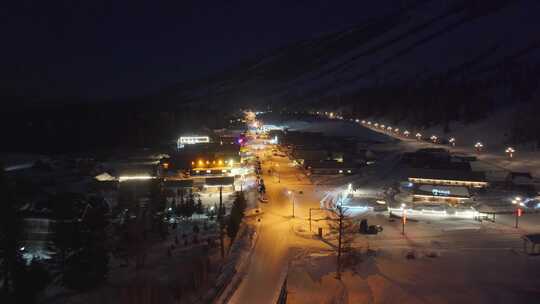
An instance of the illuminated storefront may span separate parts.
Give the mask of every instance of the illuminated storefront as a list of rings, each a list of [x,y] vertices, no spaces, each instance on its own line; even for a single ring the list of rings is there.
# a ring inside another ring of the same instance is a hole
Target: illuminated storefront
[[[233,158],[225,160],[223,159],[199,159],[191,161],[191,168],[190,172],[192,176],[209,175],[230,175],[234,167],[237,163]]]
[[[471,200],[471,195],[468,187],[464,186],[445,186],[437,185],[417,184],[413,186],[412,193],[412,203],[426,203],[439,204],[443,203],[455,205],[456,204],[467,202]]]

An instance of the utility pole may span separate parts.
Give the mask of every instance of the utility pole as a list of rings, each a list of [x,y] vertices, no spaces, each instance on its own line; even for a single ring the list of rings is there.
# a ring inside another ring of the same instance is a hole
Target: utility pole
[[[293,195],[292,197],[292,216],[294,219],[295,215],[295,199]]]
[[[223,204],[222,201],[222,192],[223,186],[220,186],[219,189],[219,202],[218,219],[220,219],[221,221],[222,215]]]
[[[312,231],[311,220],[311,214],[312,208],[309,208],[309,229],[310,233]]]
[[[405,231],[406,217],[406,211],[405,206],[406,208],[405,204],[402,204],[402,235],[405,235]]]
[[[219,222],[220,238],[220,248],[222,260],[224,257],[224,236],[223,229],[224,231],[223,216],[223,212],[222,193],[222,186],[220,186],[219,189],[219,203],[218,218]]]

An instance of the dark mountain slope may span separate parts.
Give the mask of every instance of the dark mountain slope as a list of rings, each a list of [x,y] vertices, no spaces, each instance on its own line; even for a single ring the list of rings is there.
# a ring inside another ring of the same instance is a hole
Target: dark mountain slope
[[[205,102],[209,104],[261,104],[290,105],[317,102],[322,98],[339,96],[342,101],[358,95],[364,91],[382,87],[392,88],[429,87],[436,83],[440,86],[472,86],[481,83],[484,91],[496,91],[495,84],[490,87],[487,82],[502,78],[511,78],[515,70],[509,68],[509,64],[530,67],[527,77],[530,84],[539,79],[534,68],[540,61],[535,28],[540,28],[540,2],[532,0],[476,0],[460,1],[433,0],[413,2],[409,7],[384,16],[376,16],[354,27],[338,32],[328,34],[281,48],[203,81],[188,83],[166,90],[158,98],[172,102]],[[520,87],[533,87],[528,84]],[[522,95],[534,95],[530,92]]]

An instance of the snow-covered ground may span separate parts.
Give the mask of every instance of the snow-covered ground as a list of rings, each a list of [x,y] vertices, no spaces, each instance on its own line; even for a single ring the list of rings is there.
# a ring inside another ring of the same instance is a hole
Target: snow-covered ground
[[[289,120],[282,122],[274,122],[286,127],[292,131],[315,132],[322,132],[324,135],[329,136],[357,137],[360,141],[388,142],[389,138],[365,128],[351,128],[351,124],[346,121],[309,121]]]
[[[540,269],[540,259],[522,255],[511,250],[491,251],[464,251],[446,252],[435,258],[429,257],[419,252],[416,259],[406,259],[404,250],[383,249],[377,251],[377,256],[361,255],[357,262],[343,273],[341,281],[335,278],[335,256],[316,253],[307,253],[296,260],[290,268],[288,279],[288,303],[536,303],[540,284],[539,278],[535,275]]]

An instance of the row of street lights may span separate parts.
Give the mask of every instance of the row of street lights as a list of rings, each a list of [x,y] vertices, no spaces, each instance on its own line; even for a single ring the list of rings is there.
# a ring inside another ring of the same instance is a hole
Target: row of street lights
[[[392,128],[394,127],[383,125],[385,124],[374,123],[370,121],[362,120],[361,124],[371,127],[377,128],[387,132],[392,133],[399,136],[410,137],[411,133],[409,130],[404,130],[402,131],[398,128]],[[513,159],[516,152],[515,148],[511,147],[506,147],[505,152],[509,159]],[[474,144],[474,148],[478,154],[484,150],[484,144],[481,142],[477,142]],[[436,144],[440,142],[440,138],[435,135],[431,135],[429,138],[432,143]],[[453,147],[457,146],[456,145],[456,140],[453,136],[448,139],[448,144]],[[419,141],[421,141],[423,137],[422,133],[418,132],[415,134],[415,138]]]

